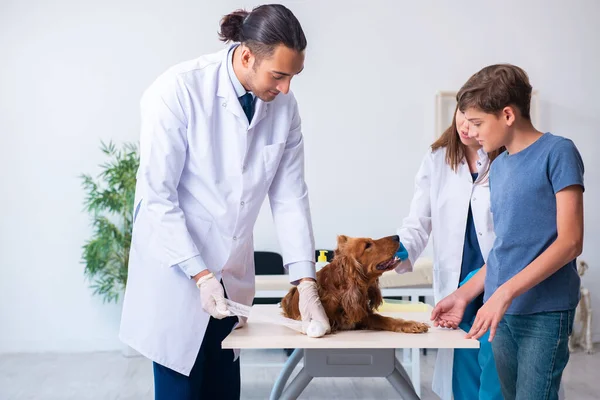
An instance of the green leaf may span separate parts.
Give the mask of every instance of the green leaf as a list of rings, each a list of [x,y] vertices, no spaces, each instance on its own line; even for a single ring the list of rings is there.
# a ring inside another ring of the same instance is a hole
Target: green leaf
[[[101,296],[105,302],[118,301],[127,281],[127,271],[131,241],[131,235],[137,171],[139,167],[138,145],[131,143],[123,143],[119,148],[111,141],[107,143],[101,142],[100,149],[107,158],[100,166],[101,171],[95,180],[90,174],[83,174],[79,176],[85,194],[84,201],[84,210],[90,214],[90,219],[93,230],[92,236],[82,245],[82,262],[85,266],[84,275],[89,281],[95,295]]]

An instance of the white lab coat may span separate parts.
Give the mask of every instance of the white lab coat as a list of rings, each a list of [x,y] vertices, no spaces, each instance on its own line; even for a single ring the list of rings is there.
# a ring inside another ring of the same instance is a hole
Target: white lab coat
[[[128,279],[124,300],[120,333],[121,340],[148,358],[185,375],[189,374],[200,348],[210,316],[202,308],[198,289],[176,264],[196,256],[222,281],[230,300],[251,305],[255,292],[255,277],[253,255],[253,228],[262,204],[268,194],[285,264],[314,260],[314,243],[306,184],[304,178],[304,153],[300,119],[295,96],[281,94],[269,104],[257,99],[255,112],[250,126],[242,109],[227,72],[227,48],[217,53],[179,64],[162,74],[143,95],[141,102],[141,157],[136,190],[135,207],[139,207],[133,227]]]
[[[479,150],[478,175],[477,181],[473,183],[468,164],[464,161],[460,163],[456,173],[445,161],[446,149],[442,148],[433,152],[429,151],[424,158],[415,179],[415,190],[409,214],[403,221],[402,227],[398,229],[398,234],[409,255],[409,260],[402,263],[397,270],[401,273],[410,270],[423,251],[432,235],[434,256],[433,275],[433,284],[435,304],[458,288],[468,211],[471,204],[477,238],[483,258],[487,263],[487,258],[495,239],[490,203],[489,183],[486,172],[489,160],[485,151]],[[450,400],[452,396],[452,382],[453,350],[440,349],[437,357],[432,385],[434,392],[444,400]]]

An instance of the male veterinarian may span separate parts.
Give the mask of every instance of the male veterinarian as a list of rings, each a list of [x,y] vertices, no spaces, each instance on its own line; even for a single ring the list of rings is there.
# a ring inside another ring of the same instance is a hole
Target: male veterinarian
[[[221,52],[176,65],[161,75],[144,93],[141,102],[140,166],[136,191],[133,234],[120,337],[128,345],[154,361],[155,399],[231,399],[240,397],[239,360],[232,350],[221,350],[221,342],[240,321],[227,310],[226,298],[249,306],[254,296],[253,228],[262,203],[268,194],[290,281],[299,286],[303,325],[307,328],[309,320],[319,321],[329,330],[329,322],[318,297],[315,280],[314,243],[306,184],[304,178],[304,157],[300,118],[295,97],[289,92],[291,79],[303,69],[306,39],[298,21],[288,9],[279,5],[265,5],[248,12],[237,11],[224,17],[221,23],[221,40],[234,43]]]

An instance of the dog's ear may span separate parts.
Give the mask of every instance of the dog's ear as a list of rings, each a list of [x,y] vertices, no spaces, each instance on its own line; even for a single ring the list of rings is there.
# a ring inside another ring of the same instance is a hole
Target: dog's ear
[[[337,238],[337,251],[342,252],[343,252],[343,250],[348,241],[348,237],[344,235],[338,235]]]

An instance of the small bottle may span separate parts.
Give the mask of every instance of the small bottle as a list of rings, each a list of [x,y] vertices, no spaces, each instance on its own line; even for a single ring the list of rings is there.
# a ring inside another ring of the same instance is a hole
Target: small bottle
[[[318,257],[316,265],[315,264],[316,270],[317,272],[329,263],[325,254],[328,252],[325,250],[319,250],[320,253]]]

